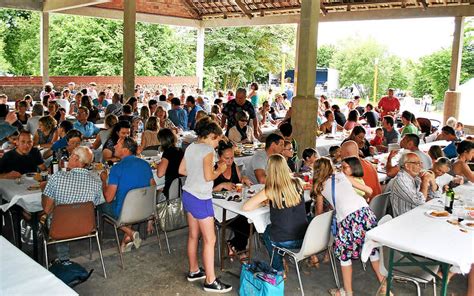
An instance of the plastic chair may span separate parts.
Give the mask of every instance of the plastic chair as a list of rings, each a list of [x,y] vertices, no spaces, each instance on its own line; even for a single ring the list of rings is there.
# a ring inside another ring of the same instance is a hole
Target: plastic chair
[[[340,286],[337,272],[335,259],[332,253],[331,247],[333,242],[332,236],[330,233],[330,229],[333,211],[329,211],[317,216],[313,218],[306,231],[303,241],[301,249],[297,250],[291,250],[273,245],[271,264],[272,264],[274,252],[277,251],[279,255],[283,256],[287,254],[294,259],[302,295],[304,295],[304,291],[299,268],[298,263],[303,260],[311,256],[327,250],[329,254],[334,277],[337,286]]]
[[[427,118],[419,117],[416,119],[420,127],[422,133],[423,133],[427,136],[431,134],[432,130],[432,122]]]
[[[421,292],[420,283],[425,285],[433,281],[433,295],[436,296],[437,295],[436,286],[436,277],[424,270],[419,267],[415,266],[398,266],[393,268],[393,280],[404,281],[412,282],[416,287],[417,291],[417,295],[420,296]],[[389,274],[385,266],[389,265],[389,247],[384,247],[379,249],[380,253],[380,258],[384,258],[380,262],[380,273],[386,277]],[[378,223],[379,226],[393,219],[390,215],[385,215]],[[436,275],[439,270],[439,265],[434,266],[425,266]],[[394,256],[393,260],[397,261],[402,258],[401,254],[394,249]],[[406,259],[400,262],[410,262]],[[425,258],[420,258],[421,261]],[[416,258],[420,256],[414,256]]]
[[[159,151],[159,146],[149,146],[145,148],[141,153],[144,157],[154,157],[158,155]]]
[[[104,213],[102,215],[103,221],[110,223],[114,226],[116,240],[120,257],[122,270],[124,268],[123,255],[120,246],[120,241],[118,235],[118,228],[131,225],[136,224],[150,220],[153,220],[157,236],[160,249],[160,253],[162,253],[162,247],[160,237],[158,230],[158,225],[157,221],[158,217],[156,211],[156,186],[151,186],[149,187],[139,188],[131,190],[126,195],[120,215],[117,220],[110,216]],[[166,231],[163,230],[168,248],[168,253],[170,253],[169,243]]]
[[[97,242],[100,257],[104,275],[104,278],[107,278],[101,247],[99,240],[98,231],[95,218],[95,208],[93,202],[85,202],[87,203],[65,204],[56,206],[52,213],[52,219],[49,231],[46,230],[46,227],[43,227],[43,241],[44,247],[46,268],[48,269],[48,245],[89,238],[89,247],[90,259],[92,259],[92,238],[95,237]],[[79,227],[77,222],[80,221],[81,225]]]
[[[376,216],[377,220],[380,220],[387,212],[388,205],[391,192],[390,191],[378,195],[373,198],[370,202],[369,206],[372,210]]]

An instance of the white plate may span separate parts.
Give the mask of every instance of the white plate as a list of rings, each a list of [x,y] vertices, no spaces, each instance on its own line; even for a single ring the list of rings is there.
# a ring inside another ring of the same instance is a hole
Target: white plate
[[[451,215],[440,217],[432,216],[431,213],[437,211],[435,210],[428,210],[430,211],[426,211],[424,214],[428,217],[435,219],[446,219],[450,217]]]
[[[464,220],[460,222],[461,226],[466,229],[470,230],[474,230],[474,221],[472,220]],[[468,226],[467,224],[469,223],[473,225],[472,226]]]
[[[23,174],[23,177],[27,180],[33,180],[35,176],[35,173],[25,173],[27,174]]]

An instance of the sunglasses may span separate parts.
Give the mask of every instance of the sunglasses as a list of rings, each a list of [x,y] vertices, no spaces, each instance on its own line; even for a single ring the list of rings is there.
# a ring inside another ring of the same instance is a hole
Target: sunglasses
[[[239,195],[235,195],[233,196],[229,196],[227,199],[227,201],[241,202],[242,199],[241,198]]]

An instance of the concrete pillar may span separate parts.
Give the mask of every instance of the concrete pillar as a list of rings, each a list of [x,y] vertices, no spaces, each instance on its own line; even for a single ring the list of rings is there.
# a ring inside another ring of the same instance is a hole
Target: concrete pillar
[[[203,27],[197,29],[197,34],[196,55],[196,76],[198,79],[198,88],[203,89],[204,66],[204,48],[205,34],[205,30]]]
[[[455,25],[453,37],[452,51],[451,64],[449,86],[449,90],[445,93],[444,104],[443,125],[448,118],[452,116],[459,119],[459,112],[461,100],[461,94],[457,91],[459,84],[460,80],[461,64],[462,59],[463,37],[464,17],[455,17]]]
[[[49,12],[42,12],[40,22],[40,73],[42,77],[42,81],[43,85],[49,81]]]
[[[123,30],[123,93],[126,101],[130,97],[134,95],[135,81],[135,47],[136,41],[135,37],[136,21],[136,1],[123,1],[124,5]]]
[[[297,40],[297,53],[296,57],[297,63],[297,75],[296,96],[292,102],[292,117],[293,133],[294,137],[298,143],[300,156],[305,147],[315,147],[316,131],[317,126],[316,122],[318,111],[318,101],[315,96],[316,57],[317,47],[317,37],[320,7],[320,0],[312,1],[301,1],[301,14]]]

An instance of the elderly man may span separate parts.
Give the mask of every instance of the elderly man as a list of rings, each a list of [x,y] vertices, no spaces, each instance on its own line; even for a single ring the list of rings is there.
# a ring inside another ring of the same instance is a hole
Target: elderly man
[[[46,170],[42,156],[38,149],[33,147],[33,136],[27,131],[21,131],[18,140],[17,148],[6,153],[4,155],[0,160],[0,178],[14,179],[21,177],[21,175],[26,173],[37,172],[38,169],[42,171]]]
[[[50,177],[47,183],[43,193],[42,203],[45,215],[40,218],[43,223],[47,215],[51,214],[55,205],[79,203],[92,202],[96,205],[100,204],[102,200],[102,188],[100,180],[93,176],[87,168],[93,160],[93,153],[89,148],[81,146],[74,149],[69,158],[68,167],[70,171],[59,171]],[[69,246],[67,243],[55,244],[58,258],[61,262],[65,262],[69,261]]]
[[[410,151],[418,155],[422,162],[422,168],[426,170],[430,169],[432,166],[432,162],[431,158],[427,154],[423,152],[418,148],[420,141],[419,136],[415,134],[405,134],[400,143],[400,147]],[[400,152],[397,150],[392,150],[389,154],[387,160],[386,168],[387,176],[394,177],[400,171],[400,166],[396,165],[392,165],[392,158]]]
[[[77,116],[77,120],[74,124],[74,129],[79,130],[85,138],[91,138],[95,136],[100,130],[95,124],[89,121],[87,121],[89,114],[89,109],[87,109],[87,107],[82,106],[78,108]]]
[[[116,219],[119,217],[126,196],[129,191],[133,189],[146,187],[155,185],[155,183],[150,165],[144,160],[136,157],[138,146],[134,139],[130,137],[119,140],[115,147],[115,156],[121,159],[120,162],[113,166],[110,172],[110,176],[107,176],[107,172],[103,171],[100,176],[103,184],[103,190],[105,199],[108,203],[103,205],[103,212]],[[125,234],[121,247],[123,253],[130,251],[133,245],[138,249],[142,243],[138,233],[128,226],[125,226],[120,228]]]
[[[231,128],[237,124],[236,114],[240,111],[245,111],[249,114],[249,118],[253,123],[254,136],[259,139],[261,133],[256,116],[255,110],[251,102],[246,99],[247,95],[246,90],[242,88],[237,89],[237,90],[235,99],[228,102],[224,107],[222,111],[221,127],[223,128],[227,125],[227,132]]]
[[[341,145],[341,158],[343,159],[349,157],[356,157],[360,159],[363,170],[364,175],[363,176],[363,180],[365,184],[372,188],[373,191],[371,196],[368,197],[369,201],[376,196],[382,192],[380,183],[378,177],[377,172],[370,162],[364,159],[360,158],[359,153],[359,148],[356,142],[351,140],[348,140]]]
[[[431,186],[431,191],[437,191],[438,185],[436,184],[434,174],[430,172],[425,172],[421,174],[422,166],[421,160],[417,154],[413,152],[409,152],[402,155],[399,164],[401,168],[397,175],[390,183],[387,188],[387,190],[391,190],[390,199],[393,211],[394,217],[401,215],[420,205],[424,204],[429,199],[428,194]]]
[[[250,162],[246,166],[244,175],[248,177],[253,184],[265,184],[266,178],[266,168],[269,157],[274,154],[281,154],[284,148],[284,140],[282,136],[273,133],[269,135],[266,139],[265,144],[265,151],[257,151],[252,157]]]

